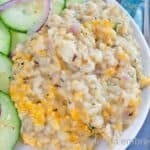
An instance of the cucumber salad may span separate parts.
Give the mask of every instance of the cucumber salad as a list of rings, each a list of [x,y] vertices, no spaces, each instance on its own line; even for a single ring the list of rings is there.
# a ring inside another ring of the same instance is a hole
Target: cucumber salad
[[[16,108],[14,104],[9,95],[9,84],[10,80],[13,80],[12,73],[12,67],[13,61],[12,63],[11,56],[13,55],[13,51],[17,45],[25,41],[32,34],[37,31],[44,25],[48,18],[50,13],[54,13],[59,14],[63,11],[68,4],[74,2],[84,2],[84,0],[53,0],[51,3],[51,0],[0,0],[0,150],[13,150],[16,144],[20,137],[21,122]]]

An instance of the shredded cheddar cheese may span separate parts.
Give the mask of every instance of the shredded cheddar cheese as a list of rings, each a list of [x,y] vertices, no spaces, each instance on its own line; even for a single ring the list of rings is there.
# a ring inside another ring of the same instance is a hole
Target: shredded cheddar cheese
[[[78,110],[74,109],[73,108],[70,112],[73,119],[74,120],[80,120],[80,114]]]
[[[117,68],[116,67],[112,67],[112,68],[105,69],[107,70],[105,72],[106,76],[110,77],[115,75],[117,72]]]
[[[35,147],[37,140],[36,142],[36,138],[31,137],[28,135],[24,133],[23,135],[22,133],[22,137],[26,144],[28,144],[32,146],[33,147]]]
[[[150,78],[145,76],[143,76],[140,80],[140,81],[141,88],[148,87],[146,86],[150,85]]]

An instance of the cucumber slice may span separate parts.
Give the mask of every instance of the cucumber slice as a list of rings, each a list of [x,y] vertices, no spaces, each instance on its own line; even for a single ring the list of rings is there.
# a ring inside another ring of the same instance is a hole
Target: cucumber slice
[[[52,1],[53,7],[53,12],[56,14],[60,14],[63,10],[65,7],[65,0],[54,0]]]
[[[11,31],[12,39],[11,48],[11,52],[17,45],[17,44],[21,43],[25,41],[26,41],[27,37],[27,34],[19,32]]]
[[[67,6],[72,3],[81,3],[87,1],[85,0],[66,0],[66,6]]]
[[[11,60],[4,55],[0,53],[0,91],[4,91],[2,92],[8,93],[9,86],[9,82],[12,75],[12,71],[11,73],[12,68],[12,64]]]
[[[1,20],[0,23],[0,52],[1,52],[6,55],[8,55],[10,51],[11,39],[11,35],[9,30],[2,22]]]
[[[19,119],[17,111],[13,103],[9,97],[9,96],[1,92],[0,93],[0,125],[0,150],[12,150],[16,144],[17,140],[19,139],[20,133],[20,128],[21,126],[20,119]]]
[[[38,23],[38,21],[40,21],[44,7],[44,5],[43,1],[39,0],[33,0],[30,2],[25,2],[19,3],[12,7],[6,10],[1,13],[1,17],[5,24],[11,28],[15,30],[23,32],[27,32],[32,27]]]

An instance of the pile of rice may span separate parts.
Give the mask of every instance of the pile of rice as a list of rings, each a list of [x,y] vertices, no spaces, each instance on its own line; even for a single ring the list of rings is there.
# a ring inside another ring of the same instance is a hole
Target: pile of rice
[[[19,113],[22,123],[21,135],[24,143],[28,144],[38,150],[93,150],[98,140],[106,140],[109,144],[125,129],[130,125],[137,114],[138,107],[141,100],[141,89],[150,83],[150,79],[144,76],[141,72],[141,67],[140,52],[133,36],[129,21],[125,15],[115,5],[108,4],[101,0],[93,0],[82,4],[72,4],[65,9],[61,16],[52,14],[44,27],[24,44],[18,46],[13,57],[14,64],[13,67],[13,75],[14,79],[11,81],[10,90],[11,97],[15,103]]]

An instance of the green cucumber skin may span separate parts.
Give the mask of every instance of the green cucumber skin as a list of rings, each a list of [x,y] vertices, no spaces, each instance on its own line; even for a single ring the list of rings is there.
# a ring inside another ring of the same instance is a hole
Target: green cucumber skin
[[[26,30],[20,30],[16,28],[14,28],[5,22],[1,14],[0,15],[0,21],[2,21],[5,26],[9,29],[11,35],[11,30],[15,32],[17,32],[27,34],[28,31]],[[11,46],[10,45],[10,47],[11,47]]]
[[[25,34],[29,31],[25,30],[20,30],[16,28],[14,28],[5,22],[2,16],[0,16],[0,20],[2,20],[5,25],[11,30],[14,30],[12,31],[23,33]],[[10,32],[11,34],[11,31]],[[11,46],[10,45],[10,47],[11,47]]]
[[[74,3],[77,2],[77,3],[82,3],[82,2],[85,2],[85,0],[64,0],[64,4],[62,5],[62,2],[60,2],[61,0],[57,0],[57,3],[56,3],[56,0],[54,0],[55,2],[54,4],[56,5],[57,4],[57,7],[54,7],[54,12],[55,14],[59,15],[70,3]],[[60,8],[60,6],[58,7],[58,5],[62,5],[62,8]],[[60,3],[59,2],[60,2]],[[57,3],[58,3],[58,4]],[[58,7],[58,8],[57,7]]]
[[[10,54],[11,50],[11,43],[12,39],[10,30],[6,25],[1,19],[0,17],[0,26],[3,26],[3,29],[4,27],[6,31],[7,29],[6,33],[7,31],[6,35],[7,33],[9,37],[7,38],[9,38],[8,41],[7,45],[8,45],[7,49],[1,50],[0,51],[2,53],[7,56]]]
[[[65,0],[55,0],[51,1],[53,2],[53,7],[54,13],[58,15],[64,10],[65,6]]]
[[[2,91],[6,93],[9,93],[9,85],[10,79],[9,79],[12,75],[12,71],[11,73],[12,68],[12,64],[13,64],[11,60],[6,56],[0,52],[0,73],[5,73],[3,74],[5,75],[1,74],[0,77],[0,91]]]
[[[14,129],[16,133],[15,134],[13,137],[7,137],[10,139],[5,139],[6,143],[4,144],[8,145],[3,147],[7,148],[6,147],[8,148],[4,150],[14,150],[15,147],[20,137],[21,123],[21,121],[19,117],[18,112],[13,102],[8,95],[1,91],[0,92],[0,103],[2,110],[0,118],[1,117],[0,119],[2,119],[2,121],[8,121],[7,124],[9,121],[13,121],[11,125],[15,125],[15,129]],[[15,138],[15,139],[12,144],[10,141]],[[3,148],[2,146],[1,148],[2,144],[0,144],[0,149]],[[3,110],[4,107],[7,110]],[[9,120],[7,116],[9,115]],[[5,113],[9,113],[10,114],[5,114]],[[5,111],[4,113],[3,115],[3,111]],[[4,130],[6,130],[5,127]],[[2,135],[1,133],[0,136]],[[2,142],[1,140],[0,142]],[[10,143],[10,147],[9,145]],[[11,126],[10,127],[11,129]],[[2,128],[3,130],[3,127]]]
[[[13,30],[13,31],[26,34],[28,31],[26,30],[21,30],[14,28],[8,24],[3,20],[2,16],[0,16],[0,20],[2,20],[2,21],[5,25],[5,27],[6,25],[9,30],[11,35],[11,30]],[[10,47],[11,47],[11,46],[10,45]],[[11,50],[10,49],[10,51],[11,51]]]
[[[20,30],[12,27],[4,21],[0,13],[0,21],[2,21],[5,26],[9,29],[10,34],[11,34],[11,30],[15,32],[23,33],[26,34],[27,32],[27,30]],[[11,46],[10,45],[10,47],[11,47]]]
[[[11,52],[16,48],[17,44],[21,43],[25,41],[26,41],[28,35],[24,33],[20,32],[18,32],[11,30],[11,35],[12,39],[11,46]]]

